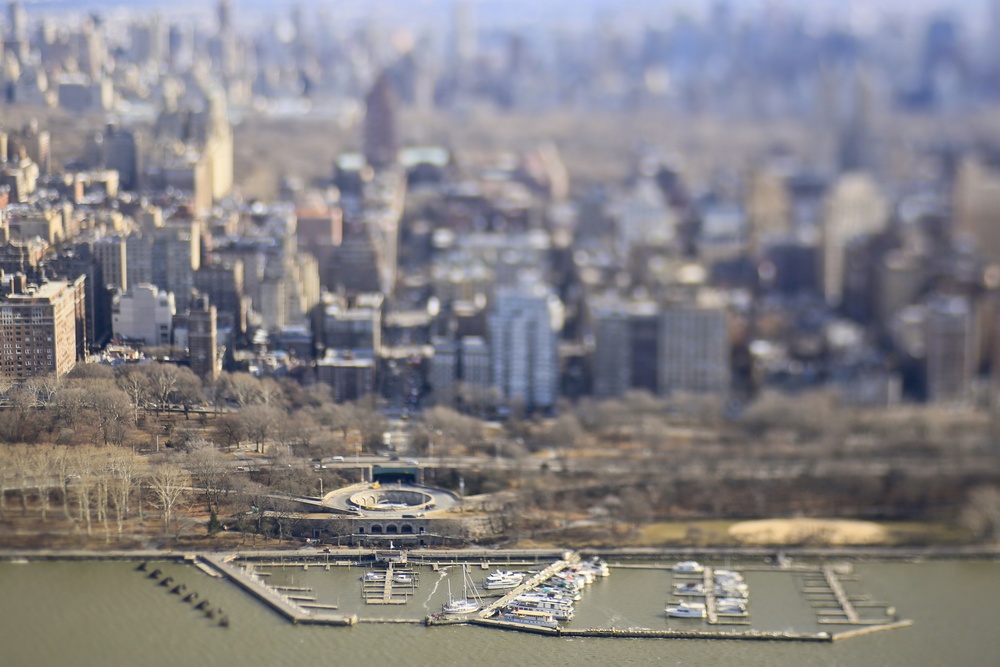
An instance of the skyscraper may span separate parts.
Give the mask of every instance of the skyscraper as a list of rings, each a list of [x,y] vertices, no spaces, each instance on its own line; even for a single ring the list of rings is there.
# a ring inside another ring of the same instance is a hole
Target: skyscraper
[[[969,400],[974,370],[974,328],[972,308],[966,297],[938,294],[931,297],[926,304],[925,335],[926,357],[926,392],[928,401],[944,403],[963,403]]]
[[[217,345],[217,315],[215,306],[210,305],[208,296],[199,295],[194,301],[188,316],[189,335],[188,339],[190,366],[192,371],[205,382],[213,382],[217,379],[219,372]]]
[[[954,185],[953,194],[954,233],[971,244],[982,258],[991,263],[1000,263],[1000,171],[989,167],[972,158],[967,158],[960,164]]]
[[[3,294],[0,298],[0,377],[11,380],[20,380],[35,376],[53,374],[60,377],[73,369],[77,360],[78,338],[82,327],[85,279],[49,282],[39,286],[28,286],[23,275],[12,276],[2,287]]]
[[[559,372],[557,348],[558,336],[562,327],[563,307],[559,299],[541,284],[500,288],[496,291],[493,313],[489,319],[492,374],[492,382],[508,405],[521,405],[529,410],[551,408],[557,399]]]
[[[662,316],[659,373],[661,393],[668,394],[676,391],[702,393],[723,394],[728,392],[730,381],[730,350],[725,312],[721,308],[684,305],[668,307]]]
[[[396,100],[387,73],[383,71],[376,79],[366,98],[366,111],[364,123],[363,150],[367,163],[376,169],[382,169],[394,165],[397,159],[398,145],[396,122]]]
[[[830,305],[839,305],[843,294],[844,280],[845,250],[848,242],[863,235],[882,231],[887,225],[890,213],[888,204],[872,179],[863,173],[854,172],[843,175],[833,186],[825,201],[823,224],[821,282],[824,295]]]

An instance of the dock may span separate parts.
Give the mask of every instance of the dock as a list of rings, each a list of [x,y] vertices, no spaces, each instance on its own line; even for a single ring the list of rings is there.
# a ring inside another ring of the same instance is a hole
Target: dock
[[[395,581],[396,573],[393,561],[388,561],[384,581],[376,582],[362,582],[362,596],[368,605],[400,605],[408,603],[408,597],[412,595],[417,578],[417,572],[407,569],[399,571],[411,578],[411,583],[405,584]]]
[[[575,630],[575,629],[560,628],[555,634],[562,637],[654,638],[677,639],[697,639],[759,641],[820,642],[825,643],[833,641],[833,636],[825,632],[812,634],[787,632],[740,631],[736,632],[685,630],[666,630],[643,628],[596,628]]]
[[[262,582],[256,577],[236,567],[213,555],[200,556],[206,565],[212,568],[244,590],[252,595],[294,624],[306,624],[340,626],[349,626],[357,622],[357,615],[339,615],[316,612],[303,608],[278,591]]]
[[[511,589],[501,597],[483,608],[478,613],[479,619],[488,619],[493,616],[502,608],[521,595],[536,588],[555,574],[568,566],[580,562],[580,555],[576,552],[567,552],[561,559],[553,563],[515,587]],[[546,630],[535,626],[535,630]],[[522,624],[512,624],[520,627]]]
[[[868,626],[868,628],[858,631],[864,634],[873,629],[884,629],[892,627],[899,627],[895,618],[895,612],[887,603],[872,601],[866,596],[849,596],[843,586],[842,579],[852,579],[849,568],[825,563],[817,573],[803,583],[802,592],[815,610],[819,624]],[[885,615],[881,618],[863,618],[858,608],[885,608]],[[855,635],[847,633],[850,637]]]

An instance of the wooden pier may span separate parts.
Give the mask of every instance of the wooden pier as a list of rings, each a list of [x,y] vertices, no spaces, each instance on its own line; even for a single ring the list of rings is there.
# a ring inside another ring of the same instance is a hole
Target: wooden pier
[[[349,626],[357,622],[357,615],[341,615],[313,612],[298,605],[275,589],[268,586],[253,575],[238,568],[215,556],[202,555],[204,562],[243,589],[295,624],[308,624],[342,626]]]
[[[871,628],[897,627],[894,610],[886,603],[870,600],[867,596],[849,595],[844,588],[842,581],[854,579],[851,575],[850,567],[843,565],[825,564],[806,579],[801,590],[812,607],[816,610],[817,622],[821,624],[867,626]],[[885,608],[885,615],[881,618],[865,618],[859,613],[858,608]]]
[[[580,562],[580,555],[576,552],[569,552],[564,554],[564,558],[553,563],[515,587],[511,589],[501,597],[488,605],[478,612],[479,619],[487,619],[495,615],[500,609],[508,604],[517,597],[536,588],[553,575],[571,565]],[[546,630],[535,625],[534,629]]]
[[[396,581],[397,572],[392,561],[387,564],[384,581],[372,582],[363,581],[362,588],[362,596],[366,603],[372,605],[401,605],[407,603],[409,596],[413,595],[417,576],[415,571],[408,569],[399,570],[399,573],[405,575],[410,578],[410,584],[404,584]]]

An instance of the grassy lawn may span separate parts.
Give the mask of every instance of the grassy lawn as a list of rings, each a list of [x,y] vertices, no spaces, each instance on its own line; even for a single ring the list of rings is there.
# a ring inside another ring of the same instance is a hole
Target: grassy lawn
[[[967,528],[953,524],[937,522],[928,522],[906,521],[904,522],[884,522],[880,524],[888,531],[890,539],[890,545],[896,546],[921,545],[953,546],[971,544],[975,542],[974,537]]]
[[[728,535],[729,527],[737,522],[729,520],[706,520],[702,521],[664,522],[652,523],[642,527],[634,541],[635,546],[672,546],[676,545],[693,546],[702,546],[706,545],[721,546],[735,545],[737,543]]]

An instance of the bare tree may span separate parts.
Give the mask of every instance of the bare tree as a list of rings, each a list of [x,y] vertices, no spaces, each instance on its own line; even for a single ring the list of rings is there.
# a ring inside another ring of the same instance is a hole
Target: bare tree
[[[92,532],[92,511],[93,495],[95,487],[96,465],[96,457],[92,447],[76,447],[71,450],[72,454],[69,463],[71,472],[69,476],[73,479],[72,488],[75,493],[79,511],[78,519],[85,524],[88,537]]]
[[[101,433],[105,445],[111,444],[121,445],[124,441],[127,430],[127,423],[132,417],[133,409],[127,394],[110,381],[105,381],[98,383],[93,383],[93,387],[86,400],[86,404],[94,416],[95,422]]]
[[[969,494],[967,504],[962,512],[961,519],[963,524],[972,530],[977,537],[983,540],[992,541],[1000,537],[1000,488],[993,486],[980,486],[972,490]]]
[[[266,443],[279,423],[284,417],[282,412],[270,406],[262,405],[251,405],[240,410],[239,415],[243,422],[247,437],[255,444],[256,451],[263,453]]]
[[[235,445],[238,450],[242,440],[246,437],[246,430],[242,420],[238,414],[230,413],[226,413],[216,417],[214,425],[214,431],[216,435],[216,439],[230,449]]]
[[[52,402],[62,385],[62,380],[53,374],[47,375],[29,377],[25,382],[23,386],[25,391],[31,395],[33,399],[33,407],[46,407]]]
[[[162,458],[151,467],[147,480],[148,485],[155,498],[156,505],[162,510],[165,534],[169,532],[175,511],[183,501],[191,485],[191,477],[186,471],[168,460]]]
[[[109,491],[111,500],[115,507],[117,533],[121,537],[123,530],[123,522],[129,514],[132,495],[145,467],[145,461],[129,449],[119,448],[107,450],[107,468],[110,472]]]
[[[127,364],[120,367],[121,370],[117,372],[115,380],[117,385],[127,396],[131,406],[133,425],[139,425],[139,412],[147,403],[150,391],[150,382],[143,365],[133,364]]]
[[[9,449],[5,447],[0,447],[0,519],[6,519],[6,491],[8,487],[7,483],[10,475],[9,453]]]
[[[222,374],[217,383],[221,388],[221,395],[227,400],[231,400],[240,408],[259,403],[263,403],[263,393],[260,380],[247,373]]]
[[[165,409],[172,401],[180,376],[180,370],[176,365],[155,363],[150,365],[146,371],[149,384],[149,394],[151,401],[157,410]]]
[[[31,487],[32,481],[33,464],[31,450],[27,445],[15,445],[10,447],[10,455],[8,459],[8,464],[12,473],[12,477],[16,480],[21,501],[22,514],[27,514],[27,503],[28,491]]]
[[[235,518],[239,529],[245,538],[252,535],[253,544],[256,545],[256,535],[263,534],[267,503],[269,499],[269,490],[259,483],[243,477],[237,477],[234,484],[235,508]]]
[[[229,458],[217,449],[213,445],[202,440],[198,445],[192,447],[186,456],[186,466],[191,473],[195,482],[204,494],[208,511],[213,514],[218,514],[220,510],[222,499],[232,488],[231,466]]]

